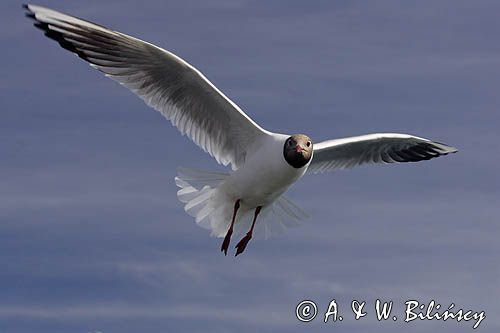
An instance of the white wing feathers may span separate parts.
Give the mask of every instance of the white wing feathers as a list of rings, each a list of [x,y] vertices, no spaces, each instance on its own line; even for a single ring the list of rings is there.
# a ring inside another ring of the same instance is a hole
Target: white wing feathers
[[[144,100],[147,104],[160,112],[176,126],[182,133],[186,135],[223,165],[231,164],[234,170],[244,163],[247,151],[259,138],[270,134],[254,122],[235,104],[230,100],[196,69],[182,59],[171,53],[154,45],[92,23],[42,7],[31,5],[24,5],[28,11],[27,15],[36,21],[35,26],[44,31],[46,36],[56,41],[64,48],[74,53],[108,76],[122,84]]]
[[[372,134],[326,141],[314,144],[313,158],[307,171],[315,173],[354,167],[362,164],[371,163],[386,163],[413,162],[430,159],[436,157],[456,152],[455,148],[436,142],[410,135],[393,133],[380,133],[376,134]]]

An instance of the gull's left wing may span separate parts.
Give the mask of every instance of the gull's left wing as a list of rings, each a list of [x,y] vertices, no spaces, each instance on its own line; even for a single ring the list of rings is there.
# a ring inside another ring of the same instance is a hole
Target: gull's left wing
[[[360,165],[370,163],[385,163],[414,162],[425,160],[457,152],[457,149],[441,143],[418,137],[405,134],[389,133],[379,133],[346,138],[324,141],[314,145],[313,158],[307,171],[316,173],[354,167]]]

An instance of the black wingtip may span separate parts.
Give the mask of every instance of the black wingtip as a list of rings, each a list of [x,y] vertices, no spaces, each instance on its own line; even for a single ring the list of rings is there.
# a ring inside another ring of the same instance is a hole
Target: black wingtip
[[[48,24],[42,22],[36,21],[34,24],[33,22],[33,26],[43,31],[48,31]]]
[[[22,7],[26,10],[28,11],[25,14],[25,16],[31,19],[36,20],[35,13],[31,11],[28,4],[22,4]]]
[[[447,148],[447,154],[449,154],[458,152],[458,149],[455,147],[453,147],[444,143],[439,142],[435,141],[434,142],[443,146]]]

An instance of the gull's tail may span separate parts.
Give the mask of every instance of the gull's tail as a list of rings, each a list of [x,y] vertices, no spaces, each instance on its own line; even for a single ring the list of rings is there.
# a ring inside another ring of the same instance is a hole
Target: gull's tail
[[[216,192],[218,185],[224,181],[228,177],[228,173],[211,172],[193,169],[179,168],[178,174],[175,178],[176,185],[181,188],[177,193],[178,199],[185,204],[184,208],[187,213],[195,218],[196,223],[205,228],[213,231],[213,227],[210,223],[210,216],[216,208],[214,200],[216,196]]]
[[[229,226],[233,211],[234,201],[218,191],[218,187],[229,177],[228,173],[206,171],[193,169],[179,168],[175,179],[176,185],[180,188],[177,193],[178,199],[185,204],[184,208],[187,213],[195,218],[196,223],[200,226],[211,231],[211,236],[224,237]],[[308,217],[306,213],[289,199],[282,195],[271,204],[263,208],[255,226],[254,235],[258,238],[267,238],[283,231],[288,227],[298,225],[300,221]],[[234,227],[234,235],[246,233],[250,227],[253,215],[253,210],[246,209],[242,206],[238,212]]]

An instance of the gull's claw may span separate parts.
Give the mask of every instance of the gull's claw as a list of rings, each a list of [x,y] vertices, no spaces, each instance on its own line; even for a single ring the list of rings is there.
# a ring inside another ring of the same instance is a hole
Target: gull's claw
[[[221,246],[221,251],[224,252],[225,255],[227,255],[228,248],[229,246],[232,233],[232,229],[229,229],[225,237]]]
[[[241,239],[238,243],[235,248],[237,249],[235,256],[237,256],[242,253],[245,249],[248,243],[252,237],[252,235],[250,232],[246,234],[246,236]]]

